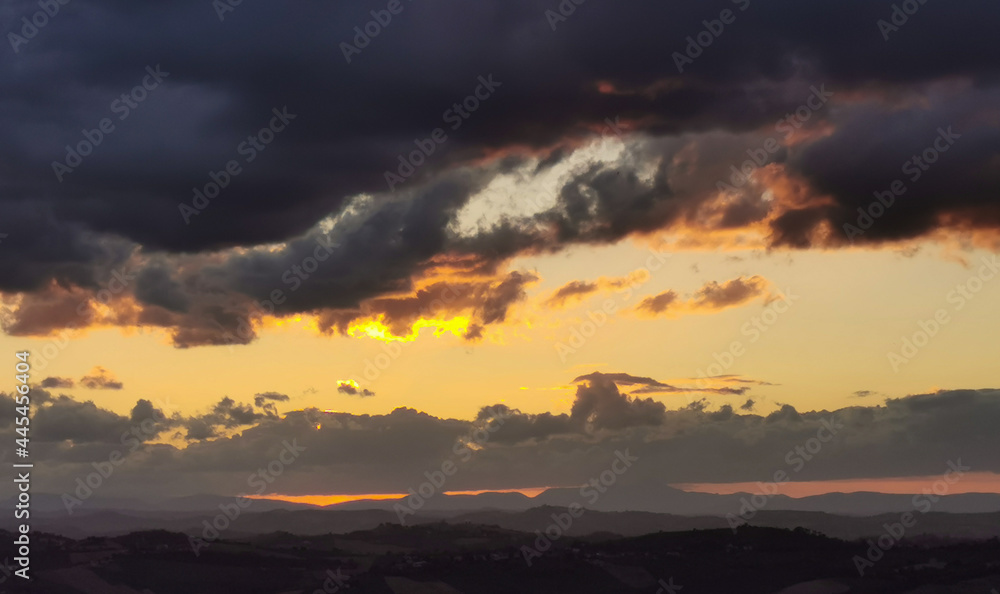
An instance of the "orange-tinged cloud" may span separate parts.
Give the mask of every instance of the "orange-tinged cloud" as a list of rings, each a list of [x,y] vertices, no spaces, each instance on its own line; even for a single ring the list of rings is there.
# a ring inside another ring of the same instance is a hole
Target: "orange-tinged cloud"
[[[119,390],[123,389],[123,383],[118,381],[110,371],[100,366],[95,366],[88,375],[81,378],[80,385],[88,389],[96,389]]]
[[[275,500],[320,506],[334,505],[356,501],[375,500],[390,500],[408,497],[407,493],[375,494],[331,495],[247,495],[251,499],[260,499]],[[530,498],[534,497],[551,487],[530,487],[532,488],[475,490],[463,491],[445,491],[444,495],[477,495],[485,493],[520,493]]]
[[[761,276],[741,277],[720,283],[713,281],[707,283],[699,289],[687,300],[681,300],[678,294],[671,289],[657,295],[644,298],[635,308],[636,312],[646,317],[654,317],[662,315],[673,317],[685,314],[712,313],[743,305],[765,295],[769,282]]]
[[[582,301],[594,294],[601,292],[631,287],[647,282],[651,276],[646,269],[640,269],[624,277],[613,278],[601,277],[593,281],[573,281],[562,286],[545,300],[545,306],[552,308],[561,308],[576,302]]]
[[[318,322],[319,331],[329,334],[334,333],[357,337],[364,336],[387,342],[413,342],[422,328],[434,328],[436,337],[449,332],[469,340],[481,339],[485,326],[506,322],[509,309],[526,297],[525,287],[538,281],[538,276],[530,272],[510,272],[484,281],[452,282],[436,280],[407,295],[380,298],[365,301],[356,309],[328,310],[321,313]]]
[[[373,339],[385,342],[413,342],[418,337],[420,329],[427,328],[433,328],[435,337],[439,337],[448,331],[456,336],[461,337],[467,333],[471,322],[468,317],[458,316],[448,319],[419,319],[411,325],[409,334],[401,336],[394,334],[384,321],[384,317],[380,315],[377,319],[371,319],[352,323],[347,330],[347,335],[353,337],[366,336]]]
[[[355,380],[338,380],[337,385],[337,389],[338,393],[365,398],[375,396],[375,392],[363,387]]]

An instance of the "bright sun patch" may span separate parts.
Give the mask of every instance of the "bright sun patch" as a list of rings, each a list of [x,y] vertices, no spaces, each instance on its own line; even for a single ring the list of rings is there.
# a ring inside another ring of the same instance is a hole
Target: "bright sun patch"
[[[433,328],[435,337],[439,337],[447,332],[460,337],[466,333],[470,324],[470,318],[463,316],[457,316],[450,319],[420,319],[411,326],[409,334],[402,336],[395,335],[384,322],[384,318],[380,315],[378,318],[354,323],[349,326],[347,334],[352,337],[364,336],[385,342],[411,342],[416,340],[420,330],[424,328]]]

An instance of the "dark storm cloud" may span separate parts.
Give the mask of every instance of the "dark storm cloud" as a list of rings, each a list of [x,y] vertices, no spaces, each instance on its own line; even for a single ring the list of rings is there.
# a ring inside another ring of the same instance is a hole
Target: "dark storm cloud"
[[[829,4],[760,0],[674,6],[648,0],[628,4],[588,3],[552,32],[543,13],[554,5],[529,0],[412,4],[348,64],[339,46],[371,17],[367,6],[331,2],[286,7],[243,3],[220,23],[211,5],[99,1],[58,14],[38,35],[0,61],[0,122],[7,140],[0,148],[0,233],[0,291],[46,293],[45,303],[31,302],[3,327],[11,334],[41,334],[69,325],[75,291],[99,292],[131,257],[138,263],[137,278],[116,298],[138,304],[111,322],[167,327],[178,346],[250,342],[259,302],[284,289],[278,314],[353,310],[363,301],[408,290],[433,257],[472,256],[487,268],[521,253],[553,252],[575,243],[601,244],[683,223],[724,230],[768,220],[772,244],[799,247],[846,244],[842,229],[897,177],[909,188],[855,243],[919,237],[943,225],[994,232],[1000,224],[995,167],[1000,129],[996,116],[1000,48],[992,40],[998,5],[929,3],[886,42],[876,25],[892,7],[860,0]],[[523,220],[498,220],[475,236],[456,237],[451,227],[456,213],[495,175],[524,165],[528,153],[545,161],[543,169],[572,158],[572,149],[611,119],[627,128],[631,161],[579,166],[558,191],[557,206]],[[772,158],[817,201],[770,203],[746,187],[720,205],[716,185],[756,147],[822,84],[836,95],[800,131],[806,137],[780,149]],[[449,137],[394,193],[387,195],[384,175],[439,126]],[[904,178],[903,163],[932,143],[939,127],[952,126],[962,137],[916,182]],[[737,19],[680,75],[673,59],[723,8],[733,10]],[[51,168],[105,119],[115,126],[61,183]],[[479,77],[493,75],[500,86],[456,130],[446,123],[445,111],[475,92]],[[283,275],[327,247],[316,223],[339,214],[328,256],[296,291]],[[217,195],[186,223],[178,208],[221,173],[231,159],[241,166]],[[482,325],[502,321],[517,288],[483,298],[468,338],[482,334]],[[294,116],[263,150],[238,148],[285,109]],[[125,112],[120,96],[142,86],[148,66],[169,74]],[[344,229],[348,197],[370,193],[375,204]],[[274,244],[275,249],[232,250]]]
[[[61,396],[38,406],[32,424],[37,461],[34,488],[57,493],[72,487],[75,477],[92,471],[91,461],[106,459],[109,447],[121,449],[123,436],[148,417],[157,436],[170,427],[188,427],[190,444],[184,447],[150,444],[148,435],[134,453],[143,463],[121,466],[122,479],[107,483],[108,492],[144,497],[212,492],[231,495],[246,490],[246,477],[275,457],[285,440],[306,448],[301,458],[281,476],[280,492],[290,494],[399,492],[424,480],[423,473],[464,451],[469,455],[449,484],[454,490],[580,484],[593,474],[603,456],[626,447],[643,461],[630,472],[671,482],[744,482],[770,479],[776,470],[795,470],[795,480],[824,480],[939,475],[951,459],[979,472],[1000,472],[996,452],[1000,442],[995,428],[1000,421],[1000,392],[993,390],[954,390],[889,399],[882,405],[848,407],[833,411],[800,411],[786,404],[764,416],[727,403],[717,408],[703,401],[670,411],[658,402],[624,396],[608,377],[580,383],[570,414],[526,414],[502,405],[484,408],[472,421],[438,418],[403,407],[385,415],[358,415],[303,409],[276,419],[224,398],[207,416],[167,418],[147,401],[139,401],[127,417]],[[829,437],[807,460],[789,462],[789,457],[819,435]],[[14,439],[12,413],[0,415],[0,439]],[[479,430],[493,429],[475,450],[465,449]],[[0,411],[14,411],[13,396],[0,393]]]
[[[823,241],[812,235],[820,223],[828,220],[835,235],[828,243],[889,241],[920,236],[946,223],[960,229],[996,231],[1000,218],[995,164],[1000,155],[1000,129],[995,120],[1000,90],[956,84],[927,89],[925,107],[900,109],[898,105],[874,103],[858,106],[838,118],[836,134],[814,141],[793,155],[788,164],[791,171],[804,177],[816,194],[835,196],[835,204],[788,212],[773,224],[776,242],[802,246]]]
[[[158,262],[148,266],[141,271],[136,279],[135,297],[142,303],[159,307],[171,312],[180,313],[186,312],[190,306],[191,300],[184,292],[183,287],[172,275],[165,262]]]
[[[502,322],[510,305],[524,297],[523,287],[538,278],[530,273],[513,272],[496,281],[438,283],[416,293],[414,298],[365,299],[414,290],[413,275],[434,268],[426,263],[446,249],[446,224],[477,183],[474,176],[458,175],[442,180],[405,200],[400,199],[357,205],[358,212],[341,218],[332,233],[314,229],[302,236],[290,239],[277,249],[230,253],[222,257],[189,257],[180,272],[168,275],[165,271],[137,278],[139,300],[144,292],[158,296],[158,301],[144,303],[137,322],[173,328],[175,345],[246,343],[255,337],[252,321],[264,314],[319,313],[321,330],[344,332],[354,319],[383,314],[394,333],[406,334],[411,323],[430,310],[451,311],[473,308],[478,325]],[[169,294],[178,311],[169,311],[161,300]],[[483,261],[477,258],[464,266],[481,266]]]
[[[17,184],[14,179],[22,174],[14,168],[7,170],[6,163],[0,167],[0,210],[3,214],[1,225],[6,236],[0,248],[0,291],[33,291],[52,283],[95,289],[105,282],[113,269],[126,261],[136,245],[114,236],[102,235],[86,222],[66,219],[60,216],[55,206],[54,190]],[[9,88],[0,91],[0,106],[10,101]],[[0,153],[12,150],[9,139]],[[0,122],[11,114],[0,114]]]

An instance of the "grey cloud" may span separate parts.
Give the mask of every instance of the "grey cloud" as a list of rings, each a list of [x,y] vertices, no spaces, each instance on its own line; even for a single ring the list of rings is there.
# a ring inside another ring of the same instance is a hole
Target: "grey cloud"
[[[80,385],[85,388],[89,389],[120,390],[124,388],[123,383],[114,378],[113,374],[103,367],[97,366],[90,373],[79,380]]]
[[[42,380],[39,385],[43,388],[74,388],[75,382],[70,378],[65,378],[53,376],[52,377],[48,377]]]
[[[0,255],[0,290],[30,295],[23,310],[3,324],[6,333],[42,335],[74,323],[76,303],[106,286],[114,270],[136,257],[142,262],[136,280],[119,299],[136,299],[137,311],[120,311],[112,323],[166,327],[178,346],[251,342],[255,335],[239,327],[275,289],[290,289],[281,276],[314,252],[318,221],[347,214],[350,197],[365,194],[380,204],[336,241],[341,247],[277,309],[280,314],[353,310],[365,301],[405,291],[435,257],[471,257],[493,267],[519,254],[553,253],[575,244],[610,244],[632,235],[680,226],[732,230],[767,222],[770,246],[846,246],[842,228],[900,173],[901,163],[930,142],[937,127],[953,126],[963,138],[906,193],[907,208],[894,207],[857,241],[876,243],[932,235],[939,227],[995,235],[1000,223],[995,175],[998,53],[990,29],[999,9],[991,4],[931,6],[891,39],[891,52],[872,24],[888,15],[886,7],[859,0],[820,6],[777,0],[754,2],[684,74],[677,73],[672,56],[728,2],[674,6],[644,0],[628,6],[588,4],[553,36],[536,1],[417,5],[347,65],[337,45],[370,17],[365,7],[336,3],[310,5],[290,15],[275,6],[243,4],[223,27],[200,7],[99,0],[89,20],[67,12],[1,66],[0,119],[8,141],[0,150],[1,210],[10,224]],[[454,214],[494,176],[528,164],[536,174],[564,161],[610,117],[622,123],[628,155],[614,164],[583,163],[559,187],[556,207],[524,219],[497,220],[472,238],[453,235]],[[801,129],[806,137],[770,157],[807,196],[825,201],[767,202],[752,183],[720,203],[716,184],[810,95],[810,87],[825,84],[837,96]],[[387,195],[383,173],[442,122],[443,111],[472,92],[478,76],[493,74],[503,85],[395,194]],[[297,118],[188,225],[177,208],[237,154],[237,145],[286,105]],[[50,166],[111,112],[110,102],[141,80],[145,67],[160,65],[171,74],[60,184]],[[481,335],[483,325],[503,319],[510,294],[481,303],[469,339]],[[964,32],[960,39],[936,34],[938,27]],[[142,37],[107,32],[153,31]],[[275,244],[274,251],[246,249]]]
[[[728,404],[716,409],[703,402],[670,411],[654,400],[625,397],[608,377],[580,384],[571,414],[526,414],[501,406],[484,408],[473,421],[438,418],[409,409],[398,409],[387,415],[355,415],[306,409],[273,419],[224,400],[210,412],[218,417],[183,420],[196,441],[183,448],[145,443],[135,453],[144,463],[120,467],[121,479],[107,485],[108,492],[193,494],[199,492],[231,493],[246,489],[246,476],[277,455],[285,441],[307,449],[285,473],[279,491],[290,494],[365,492],[402,492],[448,458],[464,461],[449,488],[471,489],[580,484],[594,472],[596,460],[614,450],[627,448],[643,462],[634,468],[637,477],[678,482],[739,482],[768,480],[780,469],[800,480],[819,480],[940,475],[949,460],[960,460],[975,471],[1000,472],[995,452],[1000,444],[995,428],[1000,419],[1000,393],[996,390],[953,390],[891,399],[879,406],[854,406],[832,411],[799,411],[787,405],[765,416],[738,411]],[[150,405],[137,405],[129,419],[94,406],[61,397],[38,409],[39,467],[36,488],[55,491],[63,489],[101,453],[114,446]],[[475,451],[465,449],[493,417],[503,419]],[[220,425],[245,423],[244,429],[211,440]],[[800,454],[817,435],[827,439],[807,459]],[[0,422],[0,438],[13,438],[12,425]],[[59,447],[61,440],[71,440],[80,447]]]

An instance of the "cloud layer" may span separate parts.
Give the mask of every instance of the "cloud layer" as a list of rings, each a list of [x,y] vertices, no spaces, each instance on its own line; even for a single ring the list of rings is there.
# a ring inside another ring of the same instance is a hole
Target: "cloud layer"
[[[327,413],[312,409],[276,413],[269,404],[284,401],[281,394],[259,394],[254,404],[242,404],[225,397],[205,413],[186,417],[146,400],[139,400],[128,417],[40,389],[34,390],[33,455],[37,457],[35,488],[56,493],[73,487],[75,478],[93,472],[92,462],[106,461],[114,450],[123,453],[127,460],[105,484],[106,494],[146,497],[210,492],[231,495],[246,489],[246,478],[271,460],[287,439],[307,449],[271,488],[282,494],[384,493],[403,492],[458,451],[469,451],[448,487],[457,490],[579,485],[596,472],[616,449],[627,448],[642,461],[633,471],[639,479],[681,483],[766,481],[778,470],[793,471],[795,481],[937,475],[949,460],[960,460],[978,472],[1000,472],[997,459],[1000,394],[997,390],[950,390],[886,400],[869,406],[853,406],[833,411],[799,411],[787,404],[767,413],[756,413],[752,398],[736,411],[730,405],[710,406],[703,400],[676,409],[643,395],[642,388],[667,386],[651,378],[595,373],[578,379],[576,397],[569,413],[528,414],[500,405],[485,407],[474,421],[438,418],[403,407],[383,416]],[[14,440],[12,395],[1,396],[0,438]],[[491,422],[496,430],[485,440],[472,438]]]
[[[506,270],[512,258],[669,230],[696,244],[806,249],[957,236],[995,247],[1000,220],[998,51],[990,28],[1000,14],[997,5],[927,4],[887,39],[875,23],[890,16],[890,7],[857,0],[826,5],[764,0],[671,6],[645,0],[629,4],[586,4],[553,30],[544,12],[554,6],[532,0],[413,4],[348,64],[339,46],[371,18],[368,8],[335,3],[301,7],[293,15],[276,6],[242,4],[221,22],[210,5],[128,4],[116,0],[99,0],[82,11],[65,11],[1,62],[0,123],[8,132],[0,153],[0,209],[6,222],[0,260],[4,332],[25,336],[94,324],[163,327],[179,347],[252,341],[261,315],[316,314],[331,328],[343,328],[363,306],[408,293],[418,299],[423,288],[455,273],[478,277],[464,302],[472,318],[465,337],[475,341],[489,324],[500,323],[531,274]],[[515,178],[546,186],[548,201],[518,204],[513,214],[483,217],[471,232],[461,230],[460,216],[477,212],[479,194]],[[718,38],[679,73],[675,57],[725,8],[736,14]],[[439,127],[447,138],[392,192],[384,183]],[[490,98],[469,101],[468,118],[450,119],[484,82],[493,79]],[[38,6],[25,1],[7,9],[11,29]],[[401,335],[412,316],[404,314],[384,320]],[[214,182],[226,186],[205,203],[193,201]],[[671,308],[669,294],[648,305],[653,313]],[[565,298],[597,289],[587,284],[566,288]],[[180,204],[199,206],[197,216],[182,217]],[[73,166],[57,180],[52,163]]]

